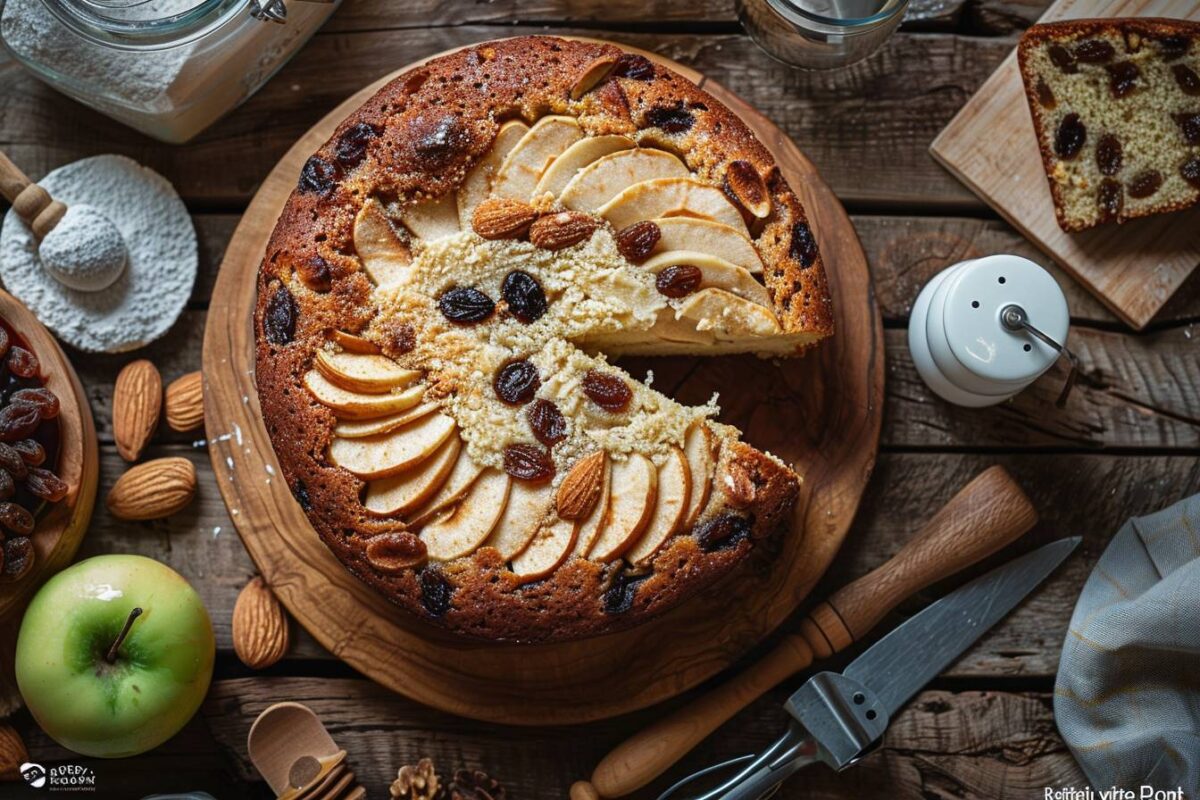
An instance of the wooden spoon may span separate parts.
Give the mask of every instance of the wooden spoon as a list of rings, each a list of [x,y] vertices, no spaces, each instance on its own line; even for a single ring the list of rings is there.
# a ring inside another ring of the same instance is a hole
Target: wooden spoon
[[[271,706],[261,713],[250,729],[247,743],[250,759],[278,798],[290,792],[293,796],[308,795],[296,789],[305,789],[321,779],[344,758],[345,752],[338,747],[321,722],[307,706],[293,702],[282,702]]]
[[[52,198],[48,191],[28,178],[4,153],[0,151],[0,191],[12,204],[15,211],[30,227],[39,243],[61,220],[67,209],[65,204]]]
[[[817,606],[800,622],[799,633],[791,634],[762,659],[707,694],[653,724],[616,747],[596,767],[591,782],[579,781],[570,788],[570,800],[594,800],[620,797],[637,790],[663,773],[709,734],[772,687],[811,665],[815,658],[825,658],[848,647],[862,637],[905,598],[991,555],[1030,529],[1038,517],[1027,496],[1001,466],[985,470],[958,493],[888,562],[842,589]]]

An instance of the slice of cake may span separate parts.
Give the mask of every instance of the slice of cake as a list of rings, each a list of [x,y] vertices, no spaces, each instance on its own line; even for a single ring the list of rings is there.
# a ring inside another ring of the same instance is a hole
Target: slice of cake
[[[725,574],[790,516],[800,480],[785,463],[740,441],[738,430],[716,421],[718,406],[683,407],[609,362],[616,353],[796,355],[831,333],[831,310],[823,263],[804,211],[770,156],[740,119],[682,77],[608,44],[525,37],[479,45],[430,62],[381,89],[307,162],[270,242],[258,276],[257,381],[266,425],[288,482],[323,540],[350,570],[400,606],[454,631],[489,639],[551,641],[609,632],[662,612]]]
[[[1018,59],[1060,227],[1066,231],[1078,231],[1100,224],[1182,209],[1196,203],[1200,193],[1200,23],[1166,19],[1130,18],[1067,21],[1031,26],[1019,43]]]

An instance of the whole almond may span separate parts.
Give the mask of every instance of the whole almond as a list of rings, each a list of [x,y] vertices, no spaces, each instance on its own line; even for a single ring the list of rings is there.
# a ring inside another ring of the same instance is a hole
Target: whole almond
[[[290,635],[288,621],[283,607],[260,575],[256,576],[240,592],[235,605],[232,620],[232,635],[235,652],[243,663],[252,669],[263,669],[276,663],[285,655],[289,647]]]
[[[566,520],[575,520],[584,518],[591,512],[600,496],[603,486],[606,455],[602,450],[586,456],[576,463],[564,478],[556,493],[556,506],[559,517]]]
[[[576,211],[565,211],[541,217],[533,223],[529,231],[530,242],[541,249],[556,251],[569,247],[589,239],[599,227],[599,220],[588,214]]]
[[[414,534],[409,532],[391,532],[372,537],[366,544],[365,553],[367,560],[375,569],[387,574],[397,574],[407,569],[421,565],[427,560],[427,551],[425,543]]]
[[[188,459],[180,457],[170,457],[157,459],[132,467],[119,478],[109,492],[106,502],[109,511],[118,518],[132,521],[158,519],[177,513],[190,503],[195,495],[197,480],[194,466]]]
[[[193,430],[203,424],[204,417],[203,400],[203,385],[201,372],[197,371],[179,377],[167,386],[165,397],[165,415],[168,426],[173,430],[181,432]]]
[[[114,438],[119,454],[128,461],[137,461],[156,429],[161,411],[163,395],[162,379],[158,369],[149,360],[141,359],[127,364],[118,375],[114,388],[112,421]]]
[[[519,238],[523,236],[537,217],[537,212],[530,204],[507,198],[490,198],[477,205],[472,217],[472,227],[480,237],[491,240]]]
[[[772,206],[770,195],[764,180],[757,170],[750,162],[743,160],[735,160],[729,164],[726,174],[726,186],[729,193],[754,217],[764,219],[770,215]]]
[[[26,747],[19,733],[10,725],[0,723],[0,781],[10,782],[21,779],[20,766],[29,761],[29,755]]]
[[[661,238],[662,233],[661,229],[654,221],[645,220],[633,224],[621,230],[616,237],[616,245],[621,255],[633,264],[639,264],[647,260]]]
[[[617,57],[611,54],[598,57],[588,65],[576,80],[571,89],[570,96],[571,100],[578,100],[603,80],[611,73],[617,62]]]

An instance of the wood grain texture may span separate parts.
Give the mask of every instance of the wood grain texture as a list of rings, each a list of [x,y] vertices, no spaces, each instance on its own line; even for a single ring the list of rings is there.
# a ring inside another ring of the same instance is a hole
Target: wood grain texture
[[[719,672],[789,615],[824,571],[849,526],[874,460],[882,411],[882,324],[872,299],[865,258],[845,212],[807,160],[782,132],[742,101],[680,65],[666,63],[702,85],[743,117],[772,152],[809,213],[830,270],[838,335],[810,357],[781,366],[751,358],[725,359],[740,366],[708,389],[750,394],[747,383],[770,384],[790,398],[785,408],[722,417],[743,429],[747,441],[769,448],[805,476],[792,527],[804,536],[782,536],[760,550],[740,574],[755,571],[758,591],[728,594],[737,576],[659,618],[625,632],[586,641],[534,646],[467,643],[409,618],[345,571],[319,540],[284,482],[264,478],[280,473],[261,419],[252,379],[252,286],[265,244],[303,162],[345,116],[378,89],[379,83],[357,93],[301,139],[268,177],[228,247],[208,317],[205,339],[206,412],[210,449],[219,484],[251,556],[286,607],[319,642],[360,671],[396,691],[458,714],[520,724],[580,721],[627,712],[665,699]],[[462,659],[463,652],[485,654],[484,658]]]
[[[1135,220],[1119,225],[1103,225],[1077,233],[1066,233],[1058,226],[1014,51],[935,139],[929,151],[947,168],[1105,303],[1117,316],[1136,329],[1144,328],[1200,262],[1200,241],[1192,234],[1200,215],[1200,208]],[[1200,19],[1200,6],[1187,0],[1059,0],[1045,13],[1044,21],[1082,17],[1149,16]]]

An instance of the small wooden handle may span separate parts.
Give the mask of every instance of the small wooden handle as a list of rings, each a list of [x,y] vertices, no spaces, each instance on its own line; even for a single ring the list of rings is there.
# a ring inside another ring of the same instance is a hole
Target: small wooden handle
[[[837,592],[802,621],[799,633],[788,636],[764,658],[703,696],[639,732],[615,748],[597,766],[590,783],[581,780],[571,787],[570,800],[594,800],[621,797],[650,783],[728,719],[778,683],[810,665],[815,657],[823,658],[855,642],[906,597],[994,553],[1032,527],[1038,517],[1029,500],[1002,467],[996,466],[981,473],[944,506],[900,552],[880,567]]]
[[[67,209],[63,203],[54,199],[44,188],[30,180],[4,153],[0,151],[0,192],[11,202],[16,213],[29,224],[39,243],[61,220]]]

